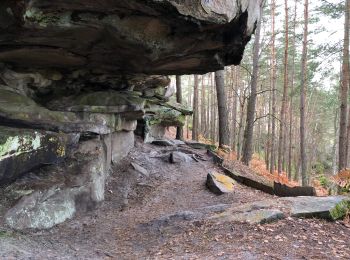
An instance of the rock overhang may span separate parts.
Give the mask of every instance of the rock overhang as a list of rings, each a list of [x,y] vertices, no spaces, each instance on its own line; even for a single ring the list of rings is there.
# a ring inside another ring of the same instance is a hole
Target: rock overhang
[[[84,0],[69,1],[65,0],[54,1],[44,0],[17,0],[13,1],[4,1],[0,6],[2,32],[0,36],[0,62],[8,63],[17,68],[26,69],[55,68],[63,71],[67,70],[86,69],[93,70],[97,68],[105,73],[124,74],[160,74],[164,75],[177,74],[203,73],[220,69],[226,65],[237,64],[241,61],[244,49],[254,30],[256,22],[259,18],[259,12],[262,1],[237,0],[186,0],[182,1],[174,0],[104,0],[100,1]]]
[[[221,69],[226,65],[237,64],[241,61],[244,49],[254,30],[262,0],[72,0],[1,0],[0,5],[0,135],[4,141],[0,145],[0,182],[27,180],[32,176],[36,188],[19,193],[24,199],[13,212],[14,220],[28,220],[32,216],[35,222],[45,209],[50,220],[45,226],[32,225],[24,221],[22,228],[48,228],[71,217],[78,208],[87,208],[104,199],[105,184],[112,162],[116,164],[127,155],[134,145],[134,130],[145,136],[145,141],[163,137],[167,126],[183,126],[186,115],[192,114],[189,109],[174,102],[170,97],[174,93],[167,75],[200,74]],[[39,177],[54,177],[47,185],[38,187]],[[17,146],[17,140],[26,140],[25,147]],[[37,145],[38,137],[39,132],[41,146]],[[8,135],[4,127],[12,129]],[[16,226],[10,217],[10,226]],[[56,213],[62,217],[56,219]]]

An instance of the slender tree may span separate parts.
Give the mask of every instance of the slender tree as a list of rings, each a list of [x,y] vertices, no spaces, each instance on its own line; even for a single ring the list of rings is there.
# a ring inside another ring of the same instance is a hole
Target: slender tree
[[[350,0],[346,0],[345,10],[344,33],[343,59],[342,68],[342,77],[340,93],[340,116],[339,139],[339,146],[338,150],[339,156],[338,154],[339,159],[338,170],[340,171],[346,168],[347,154],[347,142],[348,144],[347,135],[347,108],[348,104],[349,78],[349,44],[350,10]]]
[[[232,114],[232,120],[231,143],[231,147],[234,149],[232,150],[236,150],[236,144],[237,124],[237,115],[238,95],[238,91],[237,93],[238,87],[238,76],[239,78],[238,71],[238,67],[235,66],[234,68],[233,66],[231,71],[233,75],[234,79],[232,83],[232,90],[233,94],[232,101],[233,105]]]
[[[176,76],[176,99],[178,103],[182,104],[182,91],[181,80],[181,76]],[[183,127],[178,125],[176,135],[176,139],[181,140],[183,140]]]
[[[198,129],[199,125],[198,120],[199,122],[199,118],[198,98],[198,88],[199,82],[198,75],[194,75],[194,84],[193,103],[193,115],[192,134],[192,139],[198,141]]]
[[[288,156],[288,177],[290,181],[292,178],[292,159],[293,129],[293,93],[290,94],[290,98],[289,111],[289,135]],[[293,44],[292,42],[293,48],[292,67],[291,78],[291,93],[293,90],[294,88],[294,84],[295,80],[294,81],[295,73],[295,68],[296,48],[296,39],[295,41],[296,35],[296,27],[297,7],[297,0],[295,0],[294,3],[294,7],[293,28]]]
[[[272,72],[271,81],[272,100],[271,131],[271,137],[270,135],[271,140],[270,143],[271,147],[270,156],[271,156],[270,163],[270,173],[273,174],[275,169],[275,143],[276,121],[275,117],[276,113],[276,106],[275,108],[276,102],[276,60],[275,39],[275,16],[276,2],[277,1],[273,0],[271,2],[271,20],[272,18],[271,25],[271,59],[271,74]]]
[[[247,111],[246,124],[245,128],[242,155],[241,161],[248,166],[252,157],[253,151],[253,138],[254,126],[256,106],[257,88],[259,68],[259,61],[260,45],[261,19],[257,22],[257,27],[255,33],[254,49],[253,60],[253,70],[251,78],[251,85],[250,94],[247,107]]]
[[[308,28],[309,8],[308,10],[309,4],[309,0],[305,0],[304,5],[304,19],[303,42],[302,58],[301,77],[301,82],[300,105],[300,153],[301,167],[302,185],[305,186],[307,185],[307,160],[305,134],[306,136],[305,129],[305,104],[306,96],[307,74],[307,57],[308,45],[307,47],[308,39]]]
[[[288,59],[289,37],[289,26],[288,19],[289,21],[288,9],[288,5],[287,0],[284,1],[285,9],[285,31],[284,38],[285,36],[284,57],[284,70],[283,77],[284,75],[283,91],[282,102],[281,106],[280,119],[279,138],[278,151],[278,174],[282,173],[282,167],[283,158],[282,158],[284,149],[283,145],[284,143],[284,135],[286,123],[287,98],[288,92]]]
[[[219,122],[219,146],[220,148],[224,148],[225,146],[229,146],[230,142],[229,137],[228,117],[227,104],[226,106],[227,100],[225,88],[225,70],[215,71],[215,76],[217,95],[218,108]]]
[[[204,137],[206,134],[206,104],[206,94],[205,96],[206,89],[204,81],[205,77],[205,76],[204,74],[201,78],[201,114],[201,133]]]

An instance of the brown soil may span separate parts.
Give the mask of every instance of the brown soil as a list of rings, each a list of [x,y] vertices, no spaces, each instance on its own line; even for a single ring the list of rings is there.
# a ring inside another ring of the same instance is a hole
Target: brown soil
[[[97,209],[77,216],[73,219],[46,231],[18,233],[0,226],[0,258],[9,259],[207,259],[350,259],[350,229],[339,223],[334,223],[318,220],[285,219],[276,223],[263,225],[251,225],[238,223],[220,224],[206,220],[190,221],[169,221],[163,226],[162,217],[179,212],[193,211],[198,208],[222,204],[240,205],[245,203],[274,197],[237,184],[234,193],[217,196],[208,191],[204,185],[208,171],[222,172],[210,161],[203,161],[186,164],[171,164],[163,157],[173,148],[163,148],[139,143],[127,159],[115,167],[107,186],[106,199]],[[149,171],[150,177],[140,176],[130,173],[130,161],[135,161]],[[206,158],[205,151],[201,151],[202,156]]]

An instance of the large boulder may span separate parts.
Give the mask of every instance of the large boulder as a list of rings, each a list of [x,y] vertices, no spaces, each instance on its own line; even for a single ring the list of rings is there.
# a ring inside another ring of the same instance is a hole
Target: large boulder
[[[94,208],[96,204],[104,199],[106,178],[107,178],[110,165],[107,160],[105,148],[102,141],[96,139],[83,142],[79,145],[68,159],[63,164],[42,168],[29,174],[19,179],[14,183],[7,187],[6,192],[7,200],[14,202],[14,205],[7,212],[5,216],[6,223],[12,228],[20,230],[25,229],[47,229],[63,222],[68,219],[73,217],[76,212],[89,210]]]
[[[52,188],[45,191],[37,191],[30,195],[24,197],[12,208],[5,214],[6,223],[12,228],[17,230],[30,229],[45,229],[50,228],[67,220],[73,217],[76,211],[75,206],[74,195],[64,190]]]

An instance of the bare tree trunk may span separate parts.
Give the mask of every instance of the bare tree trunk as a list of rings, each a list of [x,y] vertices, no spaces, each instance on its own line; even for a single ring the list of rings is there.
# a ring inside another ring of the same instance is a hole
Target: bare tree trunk
[[[338,125],[338,108],[335,113],[334,124],[334,131],[335,135],[333,148],[332,157],[332,172],[334,176],[337,172],[337,153],[338,141],[339,127],[337,127]]]
[[[211,102],[212,100],[211,109],[211,139],[213,143],[215,143],[216,135],[216,130],[215,126],[216,118],[216,106],[215,99],[216,101],[215,90],[214,80],[213,77],[213,73],[210,73],[211,85]]]
[[[176,76],[176,99],[178,103],[182,104],[182,93],[181,80],[181,76]],[[176,139],[181,140],[183,140],[183,127],[178,126],[177,128],[176,135]]]
[[[300,151],[301,167],[302,185],[305,186],[307,185],[307,159],[305,137],[305,102],[306,98],[307,70],[307,52],[308,30],[308,12],[309,0],[305,0],[304,7],[304,21],[303,44],[302,58],[301,79],[301,84],[300,107]]]
[[[194,75],[194,85],[193,104],[193,116],[192,135],[192,139],[198,141],[198,126],[199,128],[198,120],[199,122],[198,113],[199,109],[198,104],[198,85],[199,85],[198,75]]]
[[[210,74],[208,74],[207,81],[207,109],[206,107],[207,115],[207,131],[206,138],[209,139],[210,139],[210,133],[211,129],[210,122],[211,99],[211,95],[210,90],[211,86],[210,82],[211,84]]]
[[[339,161],[338,170],[340,171],[346,168],[347,144],[346,135],[347,137],[347,112],[348,100],[349,78],[349,15],[349,0],[346,0],[345,16],[344,29],[344,42],[343,53],[342,76],[342,81],[340,93],[340,116],[339,139]]]
[[[220,148],[224,148],[225,146],[229,146],[229,134],[228,119],[228,115],[226,102],[227,102],[225,87],[225,70],[215,71],[215,76],[217,95],[218,108],[219,120],[219,146]]]
[[[293,126],[292,128],[293,122],[293,95],[290,96],[289,126],[289,137],[288,158],[288,177],[290,181],[292,178],[292,148]],[[295,41],[296,33],[296,26],[297,6],[297,0],[295,0],[294,3],[294,7],[293,28],[293,55],[292,64],[291,85],[291,89],[293,92],[294,87],[295,67],[296,47],[296,39]]]
[[[279,139],[278,148],[278,164],[277,162],[278,170],[278,174],[282,173],[282,167],[283,146],[284,141],[283,139],[285,130],[286,116],[287,101],[288,87],[288,53],[289,41],[288,32],[289,34],[288,25],[288,21],[289,17],[288,12],[288,5],[287,0],[284,1],[285,7],[285,37],[284,58],[284,77],[283,92],[281,108],[280,117]]]
[[[347,112],[348,101],[349,83],[350,79],[349,78],[349,44],[350,10],[350,0],[346,0],[345,12],[344,33],[343,61],[342,68],[342,80],[340,98],[340,104],[341,102],[340,111],[340,118],[339,141],[339,163],[338,170],[340,171],[346,168],[347,164],[347,158],[349,146],[349,140],[347,140],[348,133],[347,135],[346,130],[348,117]],[[350,130],[350,123],[349,125],[349,132]]]
[[[232,121],[232,132],[231,145],[234,151],[235,149],[236,151],[236,144],[237,126],[237,114],[238,96],[239,73],[239,69],[238,67],[234,67],[234,71],[233,72],[235,75],[235,80],[232,87],[233,89],[233,102]]]
[[[206,134],[206,101],[205,88],[204,79],[205,75],[202,75],[201,82],[201,133],[204,138]]]
[[[193,107],[192,104],[193,100],[192,95],[192,88],[189,88],[188,93],[188,105],[189,107]],[[190,138],[190,124],[191,120],[190,116],[187,116],[187,134],[186,132],[187,140],[191,139]],[[189,81],[191,85],[191,78],[189,78]]]
[[[270,168],[270,159],[271,141],[271,126],[272,122],[271,117],[270,115],[268,118],[267,124],[268,122],[268,130],[266,144],[266,150],[265,159],[266,169],[269,170]],[[270,73],[270,88],[268,102],[269,107],[268,108],[268,114],[271,115],[272,113],[272,76],[271,74],[273,73]]]
[[[270,157],[271,155],[270,164],[270,173],[274,175],[275,165],[275,143],[276,121],[275,117],[276,113],[276,107],[275,109],[276,103],[276,60],[275,39],[275,18],[276,0],[272,0],[271,5],[272,30],[271,43],[271,67],[272,79],[271,83],[272,95],[272,115],[271,136],[271,148]]]
[[[246,165],[248,165],[252,157],[253,151],[253,137],[254,129],[255,113],[256,107],[257,87],[259,68],[259,63],[260,41],[261,23],[261,19],[257,22],[257,27],[255,33],[254,51],[253,58],[253,71],[251,81],[251,89],[247,107],[247,114],[245,130],[244,135],[244,140],[243,144],[242,157],[241,161]]]

